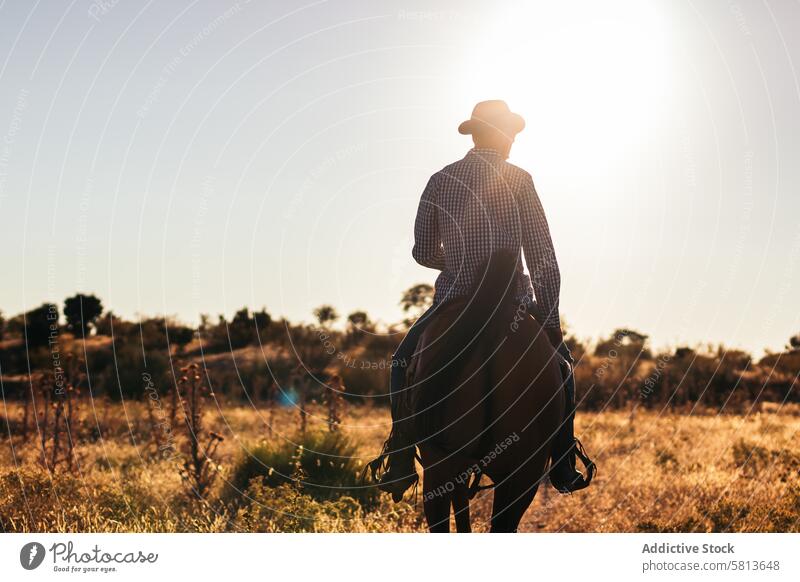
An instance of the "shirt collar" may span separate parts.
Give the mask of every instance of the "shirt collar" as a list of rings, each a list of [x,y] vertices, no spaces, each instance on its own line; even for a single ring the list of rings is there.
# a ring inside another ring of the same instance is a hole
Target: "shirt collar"
[[[498,159],[503,157],[497,150],[490,148],[479,148],[475,147],[469,150],[468,155],[474,155],[478,156],[482,158],[491,159]]]

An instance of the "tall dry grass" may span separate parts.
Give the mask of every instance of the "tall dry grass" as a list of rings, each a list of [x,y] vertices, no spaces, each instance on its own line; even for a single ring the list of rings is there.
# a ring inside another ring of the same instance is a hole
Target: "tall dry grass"
[[[7,401],[1,411],[10,430],[0,443],[0,526],[3,531],[160,531],[424,531],[422,507],[411,498],[396,506],[383,497],[369,504],[345,474],[340,494],[320,495],[302,481],[335,457],[342,442],[345,458],[339,463],[353,478],[378,450],[388,430],[388,411],[359,405],[337,413],[340,421],[329,439],[330,403],[306,404],[306,438],[300,433],[296,408],[257,409],[216,402],[196,419],[205,432],[222,435],[214,457],[216,478],[200,498],[188,498],[181,478],[182,456],[165,457],[153,449],[152,424],[146,402],[113,403],[99,400],[79,406],[75,426],[83,427],[76,436],[74,468],[63,464],[53,473],[41,464],[40,442],[19,432],[24,404]],[[521,531],[570,531],[615,532],[656,531],[800,531],[800,447],[797,443],[800,417],[785,408],[747,415],[661,414],[655,411],[580,413],[577,430],[601,469],[591,489],[571,496],[559,496],[548,486],[543,486],[521,524]],[[478,531],[486,530],[491,508],[491,492],[482,492],[473,503],[473,520]],[[285,455],[297,455],[298,472],[285,479],[273,479],[269,470],[288,462]],[[314,451],[314,442],[328,442],[326,451]],[[257,457],[272,460],[253,464]]]

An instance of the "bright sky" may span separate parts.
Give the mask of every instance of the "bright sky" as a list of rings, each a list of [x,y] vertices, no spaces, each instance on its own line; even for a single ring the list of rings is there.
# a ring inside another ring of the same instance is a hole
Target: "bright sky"
[[[463,155],[472,144],[455,130],[479,99],[502,98],[527,119],[527,129],[518,137],[511,160],[532,173],[550,222],[562,273],[562,315],[578,336],[595,337],[625,325],[651,334],[655,345],[714,342],[753,350],[780,349],[800,327],[800,94],[798,85],[800,5],[789,1],[754,3],[722,1],[436,2],[375,2],[115,1],[31,2],[12,0],[0,4],[0,245],[0,308],[7,315],[81,291],[96,293],[120,315],[172,315],[195,323],[200,312],[230,314],[244,305],[307,321],[316,305],[332,302],[343,314],[361,307],[384,322],[400,319],[399,294],[414,282],[433,282],[436,272],[415,266],[410,254],[417,200],[430,174]]]

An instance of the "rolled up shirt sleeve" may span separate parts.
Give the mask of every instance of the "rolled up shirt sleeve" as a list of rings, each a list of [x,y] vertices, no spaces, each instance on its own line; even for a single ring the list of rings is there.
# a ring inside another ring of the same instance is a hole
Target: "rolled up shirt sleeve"
[[[531,176],[526,173],[519,198],[522,244],[526,263],[535,295],[538,314],[545,328],[560,328],[559,309],[560,281],[560,272],[555,253],[547,220]]]
[[[412,252],[413,258],[421,265],[432,269],[443,270],[445,266],[445,257],[438,225],[437,212],[437,193],[436,174],[429,181],[423,192],[418,209],[414,228],[415,242]]]

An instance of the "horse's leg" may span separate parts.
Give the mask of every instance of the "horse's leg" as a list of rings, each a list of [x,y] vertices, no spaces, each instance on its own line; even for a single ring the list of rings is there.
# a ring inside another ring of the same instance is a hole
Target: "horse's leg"
[[[495,487],[494,493],[490,533],[513,533],[517,531],[520,522],[524,514],[534,499],[538,486],[537,481],[530,485],[520,485],[512,479],[505,479]]]
[[[423,444],[419,447],[423,468],[423,506],[430,533],[449,533],[450,510],[452,486],[447,486],[451,480],[444,468],[446,463],[442,454],[438,449],[427,444]]]
[[[452,492],[452,506],[455,517],[456,529],[458,533],[471,533],[471,528],[469,508],[469,492],[465,486],[459,486]]]
[[[451,493],[446,491],[445,482],[430,474],[432,472],[428,470],[424,472],[423,495],[423,506],[430,533],[449,533],[450,510],[451,500]]]

